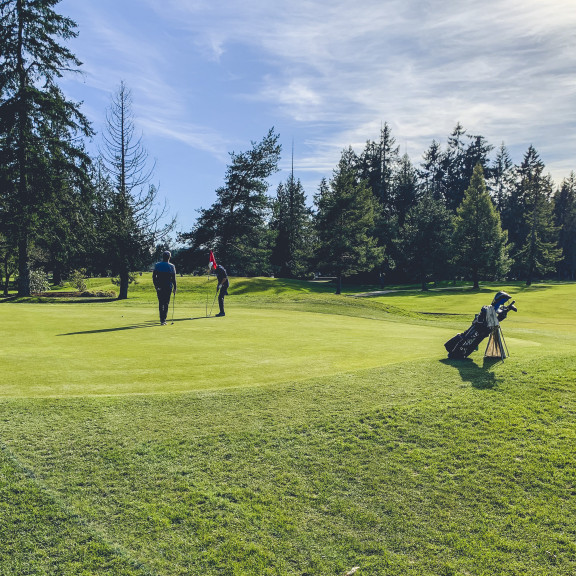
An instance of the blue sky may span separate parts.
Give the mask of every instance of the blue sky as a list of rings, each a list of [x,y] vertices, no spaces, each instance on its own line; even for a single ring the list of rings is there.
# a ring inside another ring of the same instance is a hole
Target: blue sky
[[[558,183],[576,167],[576,11],[572,0],[289,0],[62,0],[56,10],[76,21],[80,36],[69,44],[82,63],[83,75],[66,76],[61,85],[68,97],[83,102],[82,109],[99,133],[103,127],[105,112],[121,81],[131,90],[136,123],[151,158],[156,160],[153,182],[159,185],[180,230],[189,230],[197,217],[197,208],[210,206],[223,180],[230,153],[245,151],[274,125],[284,149],[280,173],[273,178],[270,192],[289,175],[293,141],[295,172],[311,199],[322,177],[330,177],[343,149],[351,145],[359,153],[367,140],[377,140],[382,123],[387,122],[401,148],[417,165],[434,138],[443,144],[458,121],[471,134],[482,134],[495,147],[504,142],[516,163],[532,143]],[[99,134],[91,145],[97,148]]]

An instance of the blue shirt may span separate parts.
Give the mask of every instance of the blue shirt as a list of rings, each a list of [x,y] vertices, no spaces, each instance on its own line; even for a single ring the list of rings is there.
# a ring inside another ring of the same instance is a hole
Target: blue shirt
[[[168,262],[163,261],[156,263],[153,273],[153,282],[155,287],[158,289],[176,290],[176,270],[174,265]]]

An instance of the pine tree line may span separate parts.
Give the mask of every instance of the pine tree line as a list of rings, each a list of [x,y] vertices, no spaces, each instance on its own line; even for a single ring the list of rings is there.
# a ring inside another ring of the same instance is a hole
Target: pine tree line
[[[573,172],[557,189],[533,145],[528,148],[520,165],[514,165],[504,144],[496,150],[480,135],[469,135],[459,123],[449,136],[445,148],[435,140],[424,153],[420,165],[415,166],[407,154],[401,155],[388,123],[383,125],[378,141],[368,141],[359,155],[350,147],[343,151],[331,178],[322,180],[309,208],[305,191],[293,172],[278,187],[274,198],[265,199],[266,180],[277,168],[275,163],[279,159],[278,136],[272,131],[248,153],[232,156],[225,185],[217,191],[218,200],[212,207],[202,210],[194,229],[179,236],[189,246],[178,255],[182,267],[190,271],[204,266],[208,249],[216,249],[234,273],[301,278],[316,273],[336,277],[339,292],[342,278],[356,275],[388,282],[419,282],[424,290],[430,281],[467,279],[477,288],[480,281],[513,278],[531,283],[533,279],[553,276],[575,280],[576,236],[576,177]],[[246,184],[240,193],[236,183],[243,177]],[[249,230],[240,224],[251,217]],[[257,163],[266,156],[265,168]],[[257,200],[257,211],[250,206]]]
[[[482,279],[515,278],[531,283],[534,279],[553,276],[574,280],[576,276],[576,176],[573,172],[556,188],[536,150],[530,145],[519,165],[514,165],[504,144],[496,149],[480,135],[471,135],[458,123],[444,146],[434,140],[417,164],[401,153],[388,124],[384,124],[376,141],[368,141],[359,155],[351,147],[344,150],[330,178],[322,179],[308,206],[308,195],[293,170],[271,198],[268,179],[277,171],[282,148],[274,128],[246,151],[233,154],[213,206],[202,209],[192,230],[179,234],[175,262],[182,273],[205,269],[208,251],[213,249],[232,274],[305,278],[317,273],[336,277],[339,292],[343,278],[356,275],[383,282],[419,282],[425,289],[430,281],[463,278],[477,285]],[[126,297],[133,272],[146,268],[166,245],[174,223],[165,224],[165,209],[158,205],[158,190],[152,183],[153,168],[135,128],[130,91],[122,82],[108,109],[100,153],[95,159],[86,152],[85,140],[94,134],[78,103],[66,99],[57,84],[64,73],[76,71],[81,63],[62,43],[76,36],[76,23],[54,12],[59,0],[0,0],[0,272],[6,294],[10,280],[16,278],[20,296],[31,294],[31,270],[50,271],[56,284],[81,268],[93,275],[116,275],[121,299]]]

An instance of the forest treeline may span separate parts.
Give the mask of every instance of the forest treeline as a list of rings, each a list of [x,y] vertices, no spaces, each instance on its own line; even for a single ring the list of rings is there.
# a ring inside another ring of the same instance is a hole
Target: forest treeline
[[[384,124],[376,140],[368,140],[362,150],[344,149],[331,176],[321,180],[316,191],[306,191],[293,171],[272,191],[269,182],[281,159],[280,137],[273,129],[243,152],[233,153],[213,205],[201,209],[193,229],[177,233],[153,183],[154,169],[136,129],[130,90],[122,82],[110,102],[97,158],[87,153],[87,141],[95,135],[79,104],[67,99],[57,84],[63,74],[77,70],[81,63],[65,44],[77,34],[75,22],[54,11],[59,0],[0,0],[0,266],[4,292],[15,281],[20,296],[33,292],[39,278],[50,274],[55,285],[77,274],[114,276],[119,286],[119,298],[126,298],[134,272],[147,269],[163,249],[171,248],[179,273],[205,272],[210,249],[232,274],[306,278],[318,273],[337,277],[339,291],[342,279],[357,275],[382,283],[418,281],[425,289],[429,281],[464,279],[473,282],[509,278],[531,282],[538,277],[576,278],[576,176],[573,172],[556,186],[535,148],[530,145],[519,164],[514,164],[505,146],[494,147],[483,136],[470,134],[458,123],[444,144],[433,141],[417,162],[401,153],[389,125]]]

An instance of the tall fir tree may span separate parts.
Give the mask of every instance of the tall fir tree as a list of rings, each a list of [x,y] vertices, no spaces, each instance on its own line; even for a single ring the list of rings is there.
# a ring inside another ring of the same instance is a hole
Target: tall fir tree
[[[482,167],[485,180],[493,179],[492,169],[490,161],[490,155],[495,147],[488,143],[484,136],[478,135],[468,135],[469,143],[465,150],[463,173],[463,181],[467,183],[466,188],[471,180],[476,166],[479,165]]]
[[[417,172],[412,163],[408,154],[404,154],[400,159],[397,170],[394,175],[393,186],[393,192],[395,211],[398,219],[398,223],[401,227],[405,220],[407,212],[417,203],[419,194],[418,177]]]
[[[252,148],[245,152],[231,153],[231,162],[227,168],[224,185],[216,190],[217,200],[210,208],[200,210],[200,215],[192,231],[180,235],[181,239],[189,243],[193,251],[202,251],[207,255],[211,248],[216,255],[217,260],[229,268],[229,272],[244,275],[256,275],[270,273],[269,264],[272,241],[268,225],[270,214],[270,199],[267,194],[269,185],[268,178],[277,171],[282,147],[278,142],[279,136],[272,128],[260,142],[252,142]]]
[[[76,24],[70,19],[60,15],[54,9],[60,0],[0,0],[0,134],[2,161],[9,172],[9,180],[14,186],[0,192],[9,205],[12,216],[18,254],[18,293],[22,296],[30,295],[30,250],[42,226],[39,216],[44,209],[58,209],[58,202],[47,187],[53,168],[48,144],[56,140],[61,153],[60,159],[70,172],[82,168],[88,161],[83,149],[77,145],[78,137],[91,134],[89,123],[80,111],[79,105],[66,99],[56,83],[67,72],[76,70],[81,64],[71,51],[60,43],[76,36]]]
[[[71,170],[65,158],[65,153],[61,148],[59,139],[47,138],[47,149],[50,161],[45,182],[48,202],[43,205],[39,218],[43,224],[39,232],[37,244],[46,254],[46,268],[52,271],[54,284],[59,284],[75,268],[85,267],[90,245],[93,239],[94,232],[92,216],[93,191],[90,179],[91,164],[88,160]]]
[[[364,180],[358,179],[357,158],[352,149],[343,152],[338,165],[329,183],[322,182],[318,193],[315,197],[316,212],[315,223],[318,245],[316,257],[319,267],[335,275],[337,279],[336,293],[340,295],[343,277],[362,271],[374,269],[378,267],[383,256],[383,248],[377,246],[377,239],[374,235],[378,203],[372,192]]]
[[[408,211],[405,221],[398,240],[400,249],[405,256],[408,273],[420,282],[422,290],[428,290],[428,281],[437,281],[449,277],[451,272],[450,265],[452,251],[453,217],[441,199],[436,199],[431,192],[426,192],[417,204]]]
[[[489,189],[494,200],[495,205],[499,213],[503,213],[506,207],[514,180],[514,166],[507,149],[503,142],[496,152],[496,156],[492,166]]]
[[[454,212],[461,203],[465,192],[471,180],[475,166],[479,164],[483,167],[486,178],[490,176],[489,162],[488,157],[494,147],[487,143],[484,137],[479,135],[469,135],[459,122],[449,137],[446,151],[444,155],[445,193],[447,207]]]
[[[497,279],[503,277],[508,270],[507,235],[502,229],[499,215],[487,190],[482,165],[478,163],[473,172],[470,184],[465,193],[462,203],[458,208],[454,222],[455,226],[454,235],[454,249],[458,269],[464,272],[473,282],[473,288],[478,290],[480,279]]]
[[[286,182],[278,185],[276,197],[273,203],[271,228],[275,233],[275,238],[271,256],[271,262],[275,269],[278,276],[288,278],[294,278],[301,277],[308,271],[310,259],[311,234],[311,211],[306,204],[306,194],[299,179],[295,179],[293,170]]]
[[[519,211],[514,214],[509,214],[510,221],[514,226],[514,249],[512,256],[516,273],[526,280],[526,285],[531,285],[535,275],[543,276],[554,271],[557,264],[561,257],[561,251],[557,243],[557,229],[554,225],[552,197],[553,191],[553,184],[550,175],[544,175],[545,166],[534,147],[530,146],[517,170],[517,181],[511,197],[514,203],[511,208]]]
[[[431,195],[433,199],[445,201],[446,197],[445,182],[445,174],[444,155],[440,143],[434,139],[428,149],[424,152],[422,161],[418,173],[421,184],[421,188],[425,194]]]
[[[365,180],[380,204],[384,215],[391,216],[394,210],[393,185],[393,179],[399,160],[399,148],[388,124],[385,122],[380,132],[380,137],[377,142],[368,141],[358,161],[359,178]]]
[[[444,189],[444,193],[446,204],[450,211],[455,211],[460,203],[465,189],[470,180],[465,181],[465,168],[466,148],[465,139],[466,131],[460,123],[458,123],[448,138],[446,150],[443,156]]]

